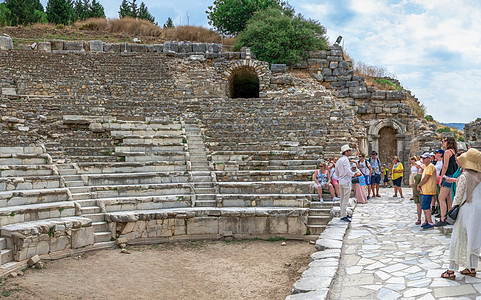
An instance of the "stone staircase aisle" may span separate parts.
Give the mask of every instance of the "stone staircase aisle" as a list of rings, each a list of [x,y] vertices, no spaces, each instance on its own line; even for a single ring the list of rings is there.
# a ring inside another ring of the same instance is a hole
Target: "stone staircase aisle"
[[[199,125],[194,122],[187,122],[189,123],[184,123],[185,133],[187,141],[187,145],[190,153],[191,169],[194,188],[196,196],[195,207],[216,207],[215,182],[211,175],[213,170],[211,163],[208,158],[202,131]]]
[[[330,213],[331,209],[335,206],[339,206],[339,201],[333,201],[327,198],[332,196],[323,194],[324,201],[323,203],[316,201],[310,203],[310,206],[307,226],[309,231],[309,234],[318,236],[323,232],[331,218]]]
[[[104,219],[104,213],[102,213],[100,207],[98,206],[94,196],[90,192],[90,188],[84,185],[81,176],[77,174],[77,170],[73,164],[59,164],[57,167],[61,176],[65,179],[65,185],[71,192],[73,200],[80,204],[81,208],[81,215],[92,220],[92,225],[94,228],[94,246],[102,247],[103,246],[109,246],[116,243],[111,241],[112,235],[107,222]]]

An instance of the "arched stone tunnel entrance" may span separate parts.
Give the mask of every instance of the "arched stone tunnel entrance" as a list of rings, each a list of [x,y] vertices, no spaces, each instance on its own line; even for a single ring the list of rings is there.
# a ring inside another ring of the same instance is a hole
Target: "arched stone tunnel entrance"
[[[398,155],[397,143],[396,134],[396,130],[392,127],[386,126],[381,128],[379,132],[379,148],[378,155],[380,160],[384,163],[388,163],[392,162],[394,156]]]
[[[369,137],[371,150],[378,152],[379,158],[383,164],[387,164],[389,168],[394,156],[398,156],[403,164],[406,165],[406,161],[410,152],[409,150],[405,149],[406,145],[405,137],[406,131],[406,126],[398,121],[391,119],[385,119],[383,120],[379,120],[369,128]]]
[[[251,67],[243,66],[233,70],[229,78],[229,98],[259,98],[259,78],[255,69]]]

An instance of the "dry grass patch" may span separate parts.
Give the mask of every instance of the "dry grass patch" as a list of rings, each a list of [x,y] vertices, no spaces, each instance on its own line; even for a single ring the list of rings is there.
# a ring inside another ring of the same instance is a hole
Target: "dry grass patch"
[[[151,36],[158,37],[161,35],[162,31],[160,27],[146,20],[136,19],[128,17],[124,17],[119,19],[109,19],[110,27],[109,31],[112,33],[120,33],[131,34],[141,36]]]
[[[217,43],[221,43],[222,40],[219,34],[208,29],[203,27],[197,26],[178,26],[171,28],[166,28],[162,29],[162,39],[168,41],[166,40],[185,41],[198,42]]]
[[[105,18],[91,18],[84,20],[75,22],[73,26],[77,28],[80,30],[95,31],[104,31],[108,30],[110,26],[108,20]]]

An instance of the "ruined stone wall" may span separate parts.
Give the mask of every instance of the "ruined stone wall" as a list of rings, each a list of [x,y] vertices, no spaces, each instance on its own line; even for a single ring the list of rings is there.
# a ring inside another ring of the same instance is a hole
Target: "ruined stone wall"
[[[465,141],[469,146],[474,147],[478,149],[481,149],[481,119],[478,118],[477,120],[470,123],[466,124],[464,129]]]
[[[62,115],[84,115],[131,120],[146,120],[154,118],[166,118],[174,120],[184,117],[200,120],[206,129],[208,143],[212,151],[246,149],[254,151],[261,149],[308,151],[316,152],[319,158],[337,156],[340,146],[346,143],[357,144],[362,152],[377,150],[376,132],[369,132],[384,126],[394,126],[402,149],[398,149],[403,159],[409,157],[410,135],[414,130],[414,117],[406,102],[406,92],[394,91],[380,91],[366,85],[364,78],[354,75],[351,62],[344,60],[341,46],[335,45],[326,50],[310,54],[310,58],[293,68],[306,71],[317,85],[312,91],[302,92],[298,80],[287,73],[285,66],[272,66],[272,73],[266,63],[245,59],[246,53],[221,53],[219,47],[210,49],[205,45],[166,42],[162,45],[130,45],[124,53],[119,45],[92,43],[88,46],[52,41],[45,51],[19,50],[0,52],[0,64],[3,68],[1,85],[3,89],[15,89],[17,96],[3,98],[0,110],[5,119],[1,124],[3,146],[43,142],[55,147],[63,144],[73,148],[83,143],[98,143],[99,149],[97,154],[111,150],[115,143],[104,134],[91,132],[86,126],[63,124]],[[251,67],[260,77],[260,99],[228,99],[229,80],[234,68]],[[381,120],[396,120],[396,124],[382,123]]]

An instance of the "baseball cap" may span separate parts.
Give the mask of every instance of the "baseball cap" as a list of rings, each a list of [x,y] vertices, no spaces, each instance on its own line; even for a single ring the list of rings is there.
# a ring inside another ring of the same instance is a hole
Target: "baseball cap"
[[[439,154],[444,155],[444,150],[443,149],[439,149],[434,152],[436,153],[441,153]]]
[[[432,157],[431,153],[426,152],[420,156],[422,157],[420,158],[429,158],[427,157],[431,158]]]

